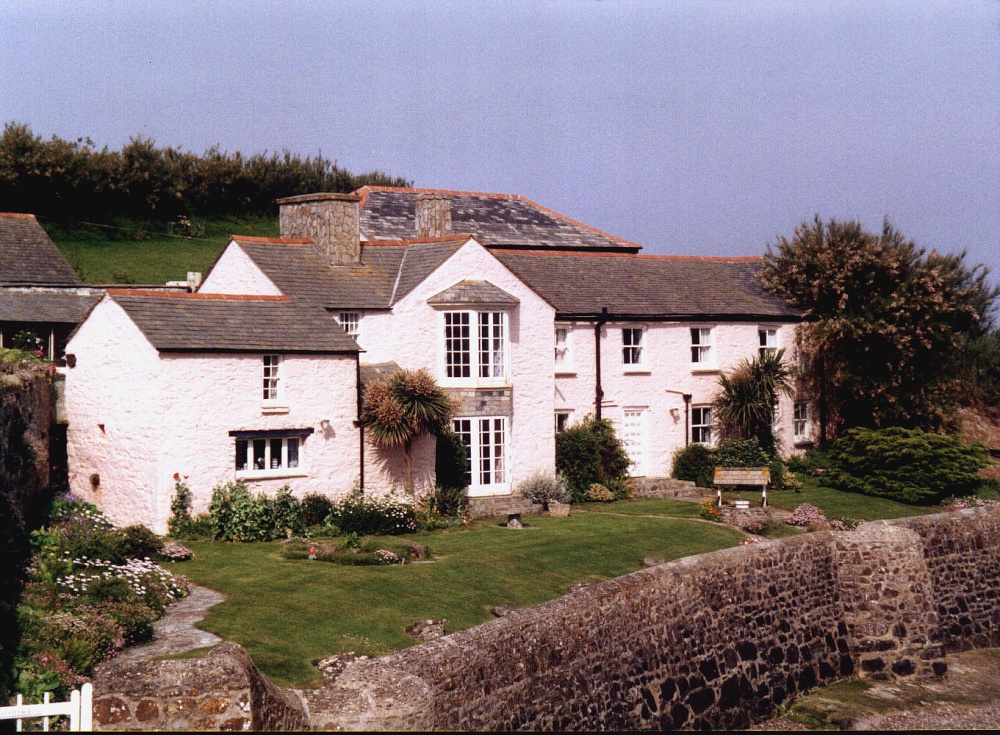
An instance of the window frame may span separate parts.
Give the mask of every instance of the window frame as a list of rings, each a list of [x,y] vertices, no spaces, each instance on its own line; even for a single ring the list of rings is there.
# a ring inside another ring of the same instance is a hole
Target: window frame
[[[261,360],[262,396],[262,406],[275,406],[280,405],[281,398],[284,392],[282,384],[283,372],[283,356],[279,353],[268,353],[263,355]]]
[[[313,431],[312,429],[290,430],[231,431],[229,436],[233,439],[232,450],[232,468],[236,479],[266,479],[270,478],[307,476],[305,457],[305,448],[306,440]],[[258,455],[264,467],[255,467]],[[280,454],[280,458],[275,459],[275,446]],[[242,455],[243,465],[239,464]]]
[[[647,360],[646,327],[641,325],[626,325],[621,328],[621,363],[624,372],[648,372]],[[638,334],[638,341],[635,341],[635,334]]]
[[[796,442],[812,442],[811,423],[811,407],[808,401],[793,401],[793,440]],[[800,415],[800,408],[804,415]]]
[[[690,421],[690,433],[689,440],[691,444],[701,444],[709,447],[714,446],[715,439],[712,421],[712,408],[711,404],[693,404],[690,409],[691,410]],[[696,423],[696,410],[700,420]]]
[[[570,421],[573,411],[572,409],[556,409],[554,412],[554,430],[556,434],[560,433],[570,427]]]
[[[758,358],[762,358],[768,354],[772,355],[776,354],[779,348],[779,338],[780,332],[778,327],[769,325],[759,325],[757,330],[758,336]],[[770,339],[773,335],[773,341]]]
[[[336,321],[347,334],[356,340],[360,335],[360,324],[362,316],[361,311],[339,311],[336,317]]]
[[[568,325],[555,324],[554,329],[554,370],[556,374],[572,374],[576,372],[574,365],[572,343],[572,338],[573,328]],[[560,344],[560,332],[563,332],[563,339]]]
[[[507,494],[510,489],[510,437],[509,418],[505,416],[465,416],[452,418],[452,430],[462,438],[466,446],[469,463],[469,472],[466,477],[469,495],[488,495]],[[499,444],[495,441],[499,429],[501,440]],[[489,439],[484,445],[484,435]],[[492,482],[498,475],[500,480]]]
[[[692,370],[716,370],[715,325],[695,325],[689,327],[690,349],[690,357]]]
[[[454,309],[442,312],[440,333],[441,337],[441,384],[446,386],[495,387],[508,385],[510,370],[510,320],[508,311],[496,309]],[[497,340],[501,343],[497,351]]]

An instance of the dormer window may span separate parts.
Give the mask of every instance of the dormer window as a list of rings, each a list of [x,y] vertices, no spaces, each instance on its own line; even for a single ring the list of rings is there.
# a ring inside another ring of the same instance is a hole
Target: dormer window
[[[359,336],[360,330],[360,320],[361,316],[359,312],[353,311],[340,312],[337,316],[337,320],[340,325],[347,334],[355,339]]]

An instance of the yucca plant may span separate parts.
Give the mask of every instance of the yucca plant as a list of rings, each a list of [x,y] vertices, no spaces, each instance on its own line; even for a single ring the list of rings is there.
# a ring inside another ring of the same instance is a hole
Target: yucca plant
[[[775,442],[771,426],[774,408],[781,394],[792,394],[794,389],[792,370],[784,363],[784,350],[780,349],[772,353],[767,353],[752,359],[744,359],[728,374],[723,373],[719,377],[720,392],[714,402],[714,415],[722,438],[750,439],[757,438],[764,449],[774,452]]]
[[[396,372],[385,381],[371,383],[365,390],[362,411],[362,422],[372,442],[378,447],[387,448],[402,447],[404,454],[405,487],[408,493],[413,494],[412,459],[412,444],[414,439],[425,433],[439,435],[447,430],[453,413],[452,402],[425,368],[416,371],[404,370]]]

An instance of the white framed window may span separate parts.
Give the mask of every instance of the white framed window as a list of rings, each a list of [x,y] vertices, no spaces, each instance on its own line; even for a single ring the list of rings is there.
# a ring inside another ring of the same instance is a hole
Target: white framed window
[[[554,330],[554,357],[555,371],[558,373],[568,373],[574,371],[571,347],[571,334],[572,330],[568,327],[562,326],[556,326]]]
[[[621,329],[622,337],[622,363],[626,368],[633,367],[638,367],[644,365],[645,361],[644,337],[645,329],[641,327],[629,327]]]
[[[270,476],[303,474],[303,446],[307,433],[284,435],[289,432],[262,432],[258,435],[243,431],[230,433],[235,436],[234,447],[234,470],[238,478],[249,478]]]
[[[282,360],[281,355],[275,354],[264,354],[262,361],[262,385],[263,393],[262,398],[265,403],[276,403],[279,399],[281,392],[280,382],[281,376],[281,364]]]
[[[802,401],[795,401],[793,408],[793,435],[795,441],[807,441],[811,439],[810,424],[810,408],[808,402]]]
[[[474,385],[493,385],[502,384],[506,381],[509,337],[506,312],[470,311],[444,312],[444,378],[453,383],[462,383]]]
[[[555,426],[555,433],[559,433],[568,428],[572,411],[568,410],[558,410],[554,412]]]
[[[337,321],[346,333],[353,338],[357,338],[359,334],[361,314],[355,311],[344,311],[337,314]]]
[[[758,339],[759,345],[758,350],[758,354],[761,358],[775,355],[778,348],[778,329],[773,327],[762,327],[758,327]]]
[[[711,411],[711,405],[695,405],[691,407],[691,442],[699,444],[711,445],[713,440],[712,434]]]
[[[714,365],[715,357],[713,350],[713,327],[690,327],[691,343],[691,361],[693,365],[700,367],[709,367]]]
[[[457,418],[453,420],[453,430],[465,441],[469,463],[469,472],[466,477],[471,494],[485,495],[506,492],[509,485],[507,466],[507,417],[471,417],[469,418]]]

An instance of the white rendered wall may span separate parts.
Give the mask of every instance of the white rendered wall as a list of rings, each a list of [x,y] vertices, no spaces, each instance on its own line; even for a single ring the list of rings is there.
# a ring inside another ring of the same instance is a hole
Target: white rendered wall
[[[259,295],[283,295],[279,289],[242,249],[235,241],[231,241],[214,265],[198,290],[201,293]]]
[[[472,239],[394,306],[391,314],[373,314],[365,316],[366,354],[361,357],[366,362],[396,361],[403,368],[428,368],[444,388],[449,384],[441,372],[443,361],[443,330],[441,312],[427,304],[427,299],[463,280],[485,280],[519,299],[519,304],[509,312],[510,349],[509,386],[512,390],[513,413],[508,426],[508,466],[511,487],[535,471],[554,473],[553,395],[555,383],[552,371],[554,310],[473,239]],[[425,459],[433,472],[433,452]],[[428,466],[421,466],[420,471],[427,472]]]
[[[301,442],[299,468],[278,471],[263,478],[244,479],[253,493],[264,491],[271,495],[287,483],[298,498],[310,492],[336,497],[346,495],[360,479],[359,433],[352,423],[357,418],[355,381],[356,367],[353,356],[285,354],[281,362],[280,403],[288,412],[275,413],[262,405],[262,355],[176,353],[162,355],[164,427],[169,427],[158,450],[157,484],[172,491],[174,472],[186,477],[193,496],[193,513],[205,512],[214,486],[237,478],[235,470],[235,440],[228,432],[311,428],[315,431]],[[326,429],[320,424],[325,420],[330,424]]]
[[[756,357],[759,348],[758,327],[779,328],[778,346],[786,349],[785,360],[794,366],[794,325],[767,323],[708,322],[702,323],[613,322],[601,327],[602,386],[604,393],[602,417],[613,422],[619,432],[626,409],[645,409],[645,475],[665,478],[670,475],[673,453],[685,445],[685,406],[682,393],[692,394],[691,405],[710,404],[719,391],[719,373],[731,370],[742,359]],[[585,417],[595,415],[595,340],[594,323],[564,324],[571,327],[570,340],[573,370],[560,373],[556,376],[554,410],[571,411],[570,425],[580,423]],[[713,351],[717,359],[711,370],[692,363],[690,330],[692,326],[713,326]],[[644,327],[644,365],[638,367],[622,364],[622,327]],[[793,449],[792,399],[781,396],[775,434],[785,454]]]
[[[75,367],[66,369],[65,392],[70,490],[76,495],[96,505],[117,525],[141,523],[162,532],[166,525],[157,523],[164,500],[169,506],[169,498],[161,497],[162,489],[157,483],[157,457],[162,434],[158,353],[120,307],[106,295],[68,343],[67,352],[76,355]],[[99,475],[100,483],[95,489],[89,480],[93,474]]]
[[[379,495],[393,492],[400,494],[405,494],[405,463],[402,449],[381,449],[366,441],[365,452],[365,494]],[[412,463],[414,496],[419,497],[434,490],[435,482],[435,465],[436,441],[432,436],[424,435],[414,440],[412,450]]]

